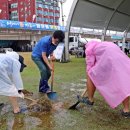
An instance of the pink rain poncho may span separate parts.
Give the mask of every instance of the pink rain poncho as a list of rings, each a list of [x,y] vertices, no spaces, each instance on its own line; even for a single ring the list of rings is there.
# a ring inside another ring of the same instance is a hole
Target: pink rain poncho
[[[113,108],[117,107],[126,97],[130,96],[130,59],[125,54],[118,46],[111,42],[104,42],[90,41],[86,46],[86,52],[85,50],[86,56],[86,63],[87,68],[86,70],[90,78],[94,84],[96,88],[105,99],[108,104]]]

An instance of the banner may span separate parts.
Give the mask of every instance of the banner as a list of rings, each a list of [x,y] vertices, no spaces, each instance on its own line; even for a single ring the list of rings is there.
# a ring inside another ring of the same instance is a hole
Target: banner
[[[6,20],[0,20],[0,28],[15,29],[20,29],[35,30],[42,30],[40,31],[44,30],[42,31],[46,30],[50,30],[51,31],[56,30],[60,30],[65,31],[65,27],[63,26],[59,26],[44,24],[35,23],[25,22],[16,21]]]

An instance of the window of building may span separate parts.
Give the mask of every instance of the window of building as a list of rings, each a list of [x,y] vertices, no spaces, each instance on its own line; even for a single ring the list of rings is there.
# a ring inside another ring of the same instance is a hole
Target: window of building
[[[60,11],[60,8],[59,7],[55,7],[56,10]]]
[[[15,17],[14,16],[18,17],[18,13],[17,10],[15,10],[11,12],[11,17]]]
[[[40,10],[37,10],[38,15],[39,14],[43,14],[44,13]]]
[[[56,10],[56,8],[57,7],[53,6],[53,10]]]
[[[55,23],[59,23],[59,20],[55,19]]]
[[[50,7],[47,5],[45,5],[44,8],[48,9]]]
[[[11,16],[11,20],[17,21],[18,20],[18,16]]]
[[[55,13],[55,15],[56,17],[60,17],[60,14],[59,13]]]
[[[24,16],[23,14],[19,16],[21,16],[22,19]]]
[[[53,10],[53,6],[49,6],[51,7],[49,8]]]
[[[46,11],[44,11],[44,15],[47,16],[48,16],[48,12]]]
[[[50,22],[53,23],[55,21],[52,19],[50,19]]]
[[[42,8],[42,4],[38,4],[40,5],[38,7]]]
[[[48,16],[53,16],[53,12],[48,13],[51,14]]]
[[[31,11],[29,9],[28,15],[31,15]]]
[[[23,2],[20,2],[21,5],[23,5]]]
[[[3,7],[6,7],[6,4],[3,4]]]
[[[44,15],[44,11],[43,10],[41,14]]]
[[[42,18],[41,17],[37,17],[37,21],[42,21]]]
[[[49,13],[48,11],[46,16],[50,16],[50,11]]]
[[[23,8],[21,8],[20,10],[22,13],[23,9]]]
[[[45,22],[49,22],[48,18],[45,18]]]
[[[42,18],[42,22],[44,22],[44,18]]]
[[[57,6],[58,4],[58,2],[56,1],[54,1],[54,6]]]
[[[12,5],[11,3],[11,8],[17,8],[18,7],[18,3],[13,3]]]

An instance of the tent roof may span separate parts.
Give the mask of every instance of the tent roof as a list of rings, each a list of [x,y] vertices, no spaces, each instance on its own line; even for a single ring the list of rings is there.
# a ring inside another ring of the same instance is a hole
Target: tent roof
[[[121,31],[128,31],[129,33],[130,27],[130,0],[74,0],[68,19],[67,27],[68,27],[69,29],[70,25],[75,27],[92,28],[100,29],[104,30],[104,29],[108,30]]]

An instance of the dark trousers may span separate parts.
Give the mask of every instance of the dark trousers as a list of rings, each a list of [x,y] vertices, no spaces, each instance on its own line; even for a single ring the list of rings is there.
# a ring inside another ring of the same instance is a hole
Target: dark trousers
[[[48,81],[51,75],[51,72],[49,68],[45,63],[42,58],[34,57],[32,55],[32,59],[39,69],[41,77],[39,84],[39,92],[42,92],[47,93],[45,92],[51,88],[48,86]]]
[[[47,65],[45,64],[42,58],[34,57],[32,55],[32,59],[39,69],[42,81],[43,80],[47,80],[48,81],[51,75],[51,72]]]

